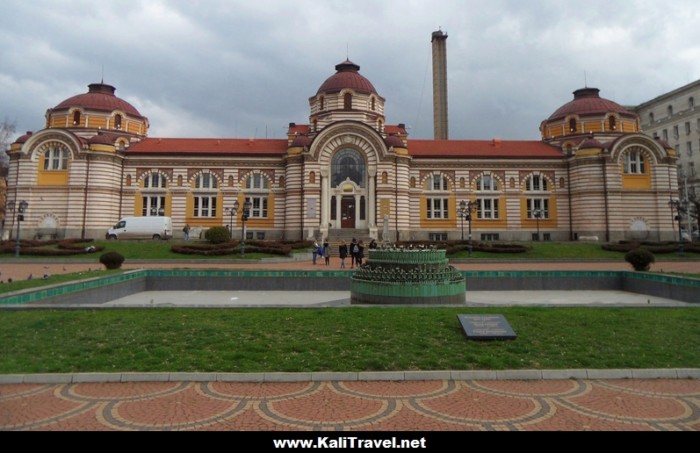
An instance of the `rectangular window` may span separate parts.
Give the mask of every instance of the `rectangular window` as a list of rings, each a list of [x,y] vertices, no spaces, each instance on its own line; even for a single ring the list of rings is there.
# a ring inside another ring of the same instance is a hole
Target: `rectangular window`
[[[266,196],[255,196],[251,197],[247,197],[245,200],[251,202],[251,209],[248,217],[255,218],[267,218],[268,214],[268,200]]]
[[[673,126],[673,133],[675,139],[679,138],[679,129],[678,125],[674,125],[676,126]]]
[[[143,196],[142,199],[142,216],[164,216],[165,202],[165,196]]]
[[[687,142],[686,145],[686,151],[688,156],[691,157],[693,153],[692,144],[692,142]]]
[[[429,240],[432,241],[444,241],[448,240],[448,237],[447,233],[429,233]]]
[[[686,122],[685,125],[685,129],[686,135],[690,135],[691,133],[691,126],[690,122]]]
[[[215,217],[216,213],[216,196],[194,196],[194,217]]]
[[[477,214],[477,219],[499,219],[499,199],[483,198],[477,200],[478,205]]]
[[[448,198],[427,198],[427,219],[449,219],[448,213]]]
[[[668,141],[668,132],[665,128],[662,132],[662,136],[664,141]]]
[[[549,200],[546,198],[531,198],[527,200],[527,219],[537,219],[536,213],[537,215],[539,212],[539,219],[549,219]]]
[[[495,233],[482,233],[480,237],[481,237],[481,241],[498,241],[499,239],[499,234]]]

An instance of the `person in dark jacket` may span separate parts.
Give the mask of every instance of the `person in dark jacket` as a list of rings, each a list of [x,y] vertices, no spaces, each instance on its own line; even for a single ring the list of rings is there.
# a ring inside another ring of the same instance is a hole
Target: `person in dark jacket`
[[[357,245],[358,251],[355,258],[356,263],[359,268],[362,264],[364,256],[364,245],[362,240],[360,240]]]
[[[345,259],[347,258],[348,254],[348,247],[345,241],[344,240],[340,242],[339,249],[339,256],[341,260],[341,268],[345,268]]]
[[[326,240],[323,244],[323,250],[322,248],[323,256],[325,261],[325,265],[328,266],[330,265],[330,244]]]
[[[353,238],[350,244],[350,251],[349,251],[351,258],[351,268],[355,268],[357,258],[357,254],[359,250],[356,238]]]

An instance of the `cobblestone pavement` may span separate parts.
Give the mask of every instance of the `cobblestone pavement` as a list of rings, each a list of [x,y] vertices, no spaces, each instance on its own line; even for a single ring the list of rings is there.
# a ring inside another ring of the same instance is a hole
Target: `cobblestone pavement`
[[[157,381],[127,382],[9,383],[0,385],[0,431],[15,431],[225,430],[232,431],[459,431],[482,430],[539,431],[700,431],[700,378],[667,378],[646,379],[620,379],[380,380],[311,380],[284,382]],[[630,269],[626,263],[593,262],[586,263],[456,263],[456,267],[466,270],[611,270]],[[321,269],[326,266],[299,262],[254,264],[204,263],[133,263],[124,268],[176,268]],[[2,277],[24,278],[30,274],[90,271],[95,265],[84,264],[0,263]],[[700,262],[663,262],[655,264],[654,270],[700,273]]]
[[[3,430],[62,431],[132,430],[325,431],[625,431],[700,431],[700,379],[565,380],[469,380],[274,382],[260,383],[232,382],[158,382],[43,384],[13,384],[0,386],[0,426]]]

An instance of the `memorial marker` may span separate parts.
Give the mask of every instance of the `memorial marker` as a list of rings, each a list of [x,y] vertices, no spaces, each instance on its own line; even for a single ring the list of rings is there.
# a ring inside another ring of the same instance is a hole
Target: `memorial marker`
[[[457,316],[468,339],[479,340],[506,340],[518,338],[503,315],[498,314],[476,315],[466,315],[462,314]]]

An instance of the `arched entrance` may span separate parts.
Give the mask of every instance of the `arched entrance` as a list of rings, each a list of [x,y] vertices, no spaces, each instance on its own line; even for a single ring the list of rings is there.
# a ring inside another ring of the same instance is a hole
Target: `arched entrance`
[[[332,156],[330,168],[330,229],[349,229],[368,228],[368,210],[368,182],[367,165],[363,154],[354,148],[349,147],[340,149]]]

